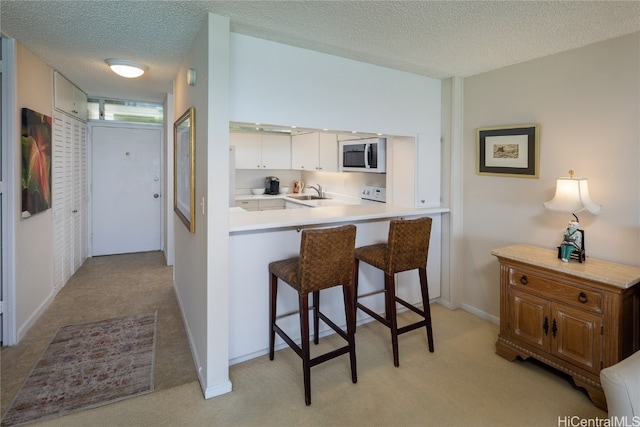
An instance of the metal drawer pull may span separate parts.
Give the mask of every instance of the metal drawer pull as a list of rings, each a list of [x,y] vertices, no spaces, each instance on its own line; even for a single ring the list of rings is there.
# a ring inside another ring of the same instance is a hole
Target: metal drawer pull
[[[544,321],[543,325],[543,329],[545,336],[548,335],[549,329],[549,323],[548,318],[546,315]]]
[[[521,284],[526,285],[528,284],[528,279],[526,275],[522,275],[524,276],[521,276],[520,281]]]
[[[588,298],[586,294],[584,292],[580,292],[579,296],[578,297],[578,301],[584,304],[588,302]]]

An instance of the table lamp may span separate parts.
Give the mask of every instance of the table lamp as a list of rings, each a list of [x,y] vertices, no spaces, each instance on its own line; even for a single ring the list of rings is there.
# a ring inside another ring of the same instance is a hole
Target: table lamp
[[[576,229],[579,225],[579,220],[576,213],[586,210],[594,214],[600,214],[602,207],[591,200],[588,189],[588,183],[587,178],[575,178],[573,170],[569,170],[569,176],[557,178],[556,187],[556,191],[553,199],[544,203],[544,207],[550,210],[570,213],[575,217]],[[566,262],[569,258],[576,259],[581,262],[587,259],[584,250],[584,230],[576,230],[580,233],[579,242],[569,243],[569,233],[576,231],[567,229],[567,233],[565,233],[565,239],[558,248],[558,257]],[[567,245],[573,245],[577,251],[569,247],[570,251],[566,252]]]

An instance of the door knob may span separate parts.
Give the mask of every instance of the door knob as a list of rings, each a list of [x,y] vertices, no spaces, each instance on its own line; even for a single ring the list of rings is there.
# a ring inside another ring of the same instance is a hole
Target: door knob
[[[158,197],[159,199],[159,194],[157,193],[156,193],[152,196],[157,199]]]

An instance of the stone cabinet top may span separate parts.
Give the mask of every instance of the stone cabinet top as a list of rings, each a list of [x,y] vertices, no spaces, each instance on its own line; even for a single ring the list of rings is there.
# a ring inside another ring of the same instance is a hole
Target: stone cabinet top
[[[577,277],[596,281],[623,289],[628,289],[640,282],[640,267],[616,263],[589,257],[582,264],[576,261],[564,262],[557,257],[557,250],[528,245],[520,244],[491,250],[492,255],[511,261],[520,262]]]

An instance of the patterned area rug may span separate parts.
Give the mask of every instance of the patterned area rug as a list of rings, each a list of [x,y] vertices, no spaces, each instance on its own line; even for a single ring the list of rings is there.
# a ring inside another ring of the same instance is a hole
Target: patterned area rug
[[[157,313],[149,313],[121,318],[63,327],[58,330],[55,336],[27,378],[2,419],[2,426],[17,425],[64,415],[152,392],[153,382],[156,318]]]

